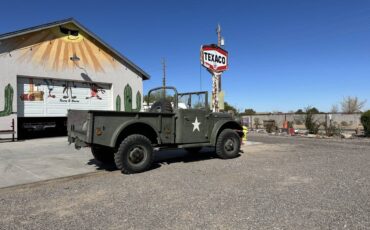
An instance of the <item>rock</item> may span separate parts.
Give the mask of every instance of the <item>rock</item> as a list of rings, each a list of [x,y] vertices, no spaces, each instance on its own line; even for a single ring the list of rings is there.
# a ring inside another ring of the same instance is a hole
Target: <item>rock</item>
[[[352,138],[353,137],[352,134],[346,133],[341,133],[340,136],[341,134],[341,138],[348,139]]]
[[[266,130],[262,129],[257,129],[257,133],[267,133]]]
[[[307,134],[307,137],[312,138],[314,138],[318,135],[312,134]]]

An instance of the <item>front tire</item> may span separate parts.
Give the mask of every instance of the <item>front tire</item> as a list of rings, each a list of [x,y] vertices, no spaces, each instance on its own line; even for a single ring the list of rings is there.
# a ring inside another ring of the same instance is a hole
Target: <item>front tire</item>
[[[112,164],[114,161],[114,150],[111,148],[103,146],[97,145],[93,145],[91,148],[92,155],[94,156],[95,161],[96,161],[100,164]]]
[[[139,173],[148,170],[152,164],[154,159],[153,152],[153,148],[149,139],[142,135],[134,134],[129,136],[123,140],[119,147],[118,152],[115,153],[114,158],[117,168],[121,170],[125,174]]]
[[[223,159],[229,159],[234,158],[239,156],[240,148],[240,138],[238,134],[234,131],[230,129],[224,129],[220,134],[217,139],[216,146],[216,152],[219,157]]]

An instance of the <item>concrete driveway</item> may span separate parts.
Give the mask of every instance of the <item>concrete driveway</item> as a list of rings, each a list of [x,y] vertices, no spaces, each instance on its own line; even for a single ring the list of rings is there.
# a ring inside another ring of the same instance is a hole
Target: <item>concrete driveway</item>
[[[37,139],[15,142],[10,142],[0,143],[0,188],[15,185],[28,183],[62,177],[97,171],[96,170],[97,166],[95,165],[90,152],[90,149],[82,149],[79,151],[75,150],[73,145],[68,145],[67,138],[65,137],[58,137],[56,138],[49,138]]]
[[[0,188],[16,185],[41,181],[45,180],[94,172],[101,168],[97,165],[93,158],[89,148],[83,148],[80,150],[75,150],[74,145],[68,145],[67,138],[65,137],[58,137],[54,138],[47,138],[37,139],[15,142],[10,142],[0,143]],[[185,154],[185,151],[172,150],[168,153],[162,155],[180,156]],[[259,144],[257,143],[247,142],[250,144]],[[160,158],[161,156],[156,157]]]

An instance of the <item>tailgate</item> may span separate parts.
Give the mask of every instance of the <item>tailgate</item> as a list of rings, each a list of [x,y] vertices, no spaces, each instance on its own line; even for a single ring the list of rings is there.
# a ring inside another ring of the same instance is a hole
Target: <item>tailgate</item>
[[[71,143],[76,143],[76,145],[80,145],[81,147],[86,146],[90,143],[91,143],[91,129],[92,113],[86,110],[69,110],[68,112],[67,119],[68,141]]]

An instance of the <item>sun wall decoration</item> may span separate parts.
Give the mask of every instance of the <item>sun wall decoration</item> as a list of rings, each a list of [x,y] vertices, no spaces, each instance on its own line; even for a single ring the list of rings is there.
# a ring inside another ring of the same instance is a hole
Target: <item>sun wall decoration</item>
[[[23,63],[30,63],[38,65],[57,71],[79,67],[91,70],[97,72],[105,72],[107,68],[117,69],[117,62],[114,57],[98,46],[96,42],[73,24],[67,24],[65,25],[22,35],[2,41],[1,53],[7,52],[11,55],[12,51],[18,51],[21,53],[16,57],[18,62]],[[71,57],[77,56],[81,59],[78,63],[71,61]]]

